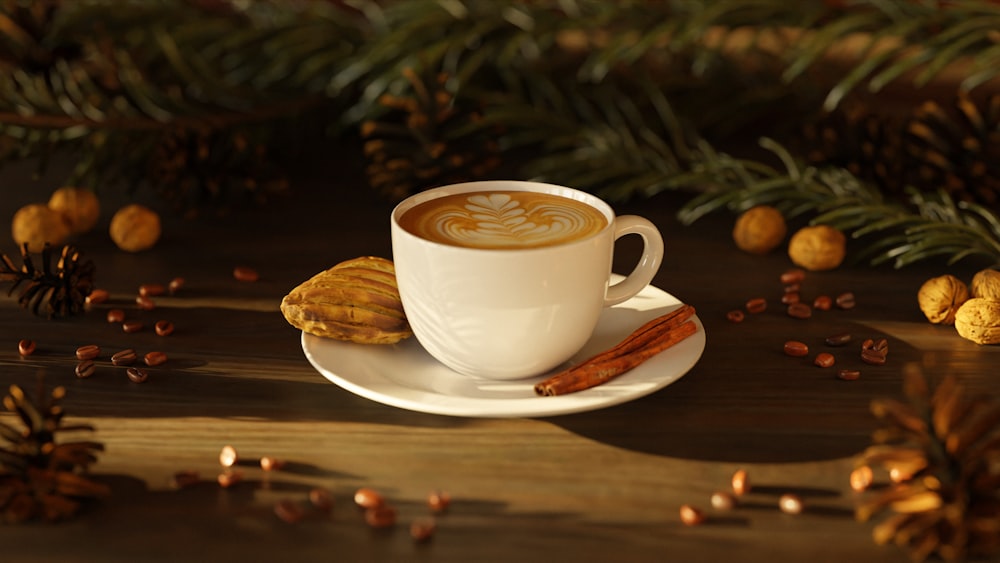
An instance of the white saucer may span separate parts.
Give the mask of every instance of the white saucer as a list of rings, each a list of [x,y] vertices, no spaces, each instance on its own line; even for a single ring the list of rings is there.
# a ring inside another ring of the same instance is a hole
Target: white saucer
[[[594,388],[559,396],[538,396],[532,387],[546,375],[515,381],[497,381],[474,378],[457,373],[432,358],[413,337],[394,345],[365,345],[302,334],[302,345],[306,358],[326,378],[352,393],[390,406],[427,413],[469,417],[537,417],[582,412],[619,404],[650,394],[678,380],[697,363],[705,347],[706,337],[701,320],[694,316],[698,329],[696,333],[630,371]],[[681,301],[654,286],[648,286],[632,299],[604,311],[593,336],[587,344],[567,365],[580,362],[616,344],[645,322],[680,306]]]

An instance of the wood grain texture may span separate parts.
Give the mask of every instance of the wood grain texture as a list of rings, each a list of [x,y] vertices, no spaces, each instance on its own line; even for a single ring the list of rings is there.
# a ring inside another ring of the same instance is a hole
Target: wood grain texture
[[[33,388],[37,376],[67,388],[68,420],[91,422],[106,448],[92,472],[114,492],[73,521],[57,525],[1,526],[2,561],[322,561],[908,561],[896,547],[875,547],[868,526],[854,522],[848,478],[853,456],[866,446],[875,422],[867,410],[872,397],[901,395],[900,372],[905,362],[922,362],[931,373],[958,372],[973,389],[1000,393],[996,369],[1000,348],[977,346],[923,320],[915,301],[917,288],[926,278],[946,271],[940,263],[900,271],[853,266],[807,276],[803,296],[855,291],[858,307],[850,311],[817,312],[809,321],[792,320],[779,310],[780,274],[791,265],[781,252],[761,257],[738,252],[729,239],[732,216],[711,217],[691,227],[681,227],[673,216],[680,199],[670,194],[618,208],[650,217],[665,233],[668,256],[654,284],[695,306],[708,334],[704,357],[683,379],[657,393],[623,405],[587,413],[531,419],[469,419],[409,412],[362,399],[324,380],[303,357],[298,334],[277,311],[281,297],[306,278],[342,260],[362,255],[389,256],[389,204],[366,192],[359,175],[348,166],[335,187],[320,174],[297,180],[291,196],[263,208],[188,222],[165,213],[164,238],[152,252],[133,255],[117,252],[101,227],[77,241],[98,266],[98,285],[113,292],[113,300],[80,317],[55,322],[34,318],[9,299],[0,299],[0,382]],[[835,350],[838,367],[861,366],[862,379],[845,383],[807,359],[783,356],[782,344],[793,337],[818,348],[825,336],[847,331],[860,338],[881,335],[890,341],[889,363],[879,368],[861,365],[857,345]],[[75,379],[73,350],[94,342],[107,356],[123,348],[164,351],[170,359],[139,386],[105,361],[90,380]],[[369,530],[350,498],[361,485],[379,489],[399,511],[399,525],[388,531]],[[305,504],[310,487],[332,490],[337,504],[330,516],[314,514],[291,526],[273,515],[274,502],[288,498]],[[454,499],[429,543],[415,545],[406,532],[410,521],[428,514],[425,495],[440,488]],[[755,490],[737,511],[712,512],[708,496],[728,487],[731,474],[748,468]],[[188,281],[180,294],[159,300],[153,311],[138,311],[130,302],[141,283],[165,283],[177,275]],[[245,481],[226,490],[216,484],[219,450],[228,443],[237,448]],[[13,167],[0,184],[0,216],[9,217],[24,196],[25,169]],[[114,305],[147,322],[146,331],[129,335],[106,322],[103,310]],[[769,310],[736,325],[725,314],[757,295],[769,299]],[[679,523],[678,508],[687,502],[706,509],[710,523],[693,529]],[[790,490],[805,498],[806,512],[793,517],[777,511],[777,496]],[[198,471],[203,483],[177,491],[168,484],[177,471]],[[621,241],[617,271],[627,271],[636,254],[634,241]],[[231,272],[237,264],[255,268],[262,276],[257,283],[237,282]],[[265,454],[287,461],[282,471],[262,472],[257,462]],[[39,351],[25,359],[16,354],[18,340],[36,339]],[[151,325],[161,318],[174,322],[176,333],[157,337]],[[968,280],[976,265],[946,270]],[[0,251],[14,253],[13,243],[2,238]],[[40,185],[35,193],[41,200],[52,186]]]

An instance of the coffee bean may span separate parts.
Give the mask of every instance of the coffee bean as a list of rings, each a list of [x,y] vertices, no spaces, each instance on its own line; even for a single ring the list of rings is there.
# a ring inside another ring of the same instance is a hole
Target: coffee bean
[[[738,323],[742,322],[745,318],[744,313],[740,310],[732,310],[728,312],[726,316],[729,321],[734,323]]]
[[[107,290],[99,289],[93,289],[87,296],[85,300],[85,305],[94,305],[101,304],[109,300],[110,294]]]
[[[781,274],[780,280],[782,284],[789,285],[803,282],[806,275],[805,271],[801,269],[791,269]]]
[[[688,526],[695,526],[704,523],[706,519],[704,512],[694,506],[687,504],[685,504],[680,507],[679,512],[680,518],[682,523]]]
[[[802,512],[804,508],[803,502],[797,495],[791,494],[782,494],[779,498],[778,504],[781,511],[788,514],[798,514]]]
[[[116,366],[125,366],[133,364],[136,361],[137,357],[135,350],[131,349],[125,349],[112,355],[111,360],[112,364]]]
[[[747,301],[745,305],[746,310],[751,313],[755,314],[760,313],[766,310],[767,304],[766,299],[762,298],[754,298]]]
[[[428,494],[427,503],[431,510],[438,513],[446,511],[450,505],[451,499],[447,492],[440,491],[433,491]]]
[[[788,305],[799,303],[801,299],[799,293],[794,292],[782,294],[781,303]]]
[[[303,519],[305,512],[299,503],[287,499],[283,499],[276,502],[274,506],[274,512],[280,519],[288,523],[295,523]]]
[[[133,321],[127,321],[122,324],[122,328],[124,332],[129,333],[135,333],[140,331],[144,328],[144,324],[140,321],[135,320]]]
[[[888,343],[886,338],[880,338],[874,342],[873,347],[874,350],[887,356],[888,350]]]
[[[861,373],[859,370],[847,369],[842,369],[838,371],[837,377],[842,380],[849,381],[856,380],[860,378]]]
[[[795,357],[802,357],[808,355],[809,349],[807,344],[797,341],[788,341],[784,343],[784,354]]]
[[[825,343],[830,346],[844,346],[852,340],[852,335],[849,333],[838,333],[840,334],[831,335],[825,339]]]
[[[183,489],[194,485],[200,482],[201,480],[197,471],[190,470],[176,472],[172,477],[170,483],[173,489]]]
[[[155,309],[155,303],[150,297],[142,295],[138,295],[135,300],[137,305],[139,309],[147,311]]]
[[[92,344],[79,347],[75,353],[78,360],[92,360],[96,358],[100,355],[100,347]]]
[[[152,351],[147,353],[144,357],[144,361],[146,365],[152,367],[160,365],[166,362],[168,358],[164,352],[158,351]]]
[[[814,359],[814,364],[819,367],[826,368],[833,366],[835,363],[835,358],[832,354],[825,352],[820,352]]]
[[[91,359],[85,360],[78,363],[75,369],[75,373],[78,378],[87,378],[93,375],[96,369],[96,363]]]
[[[220,452],[219,459],[221,465],[225,467],[230,467],[234,465],[238,462],[239,456],[234,446],[226,444]]]
[[[835,302],[838,307],[842,309],[851,309],[855,307],[856,303],[854,294],[851,292],[846,292],[841,294],[836,297]]]
[[[434,519],[430,517],[423,517],[413,521],[410,526],[410,534],[414,541],[421,542],[428,541],[433,535],[436,527]]]
[[[259,280],[259,275],[257,271],[251,268],[243,266],[239,266],[233,269],[233,276],[236,280],[244,282],[255,282]]]
[[[744,469],[738,469],[733,475],[731,481],[733,491],[735,495],[742,496],[750,492],[751,489],[750,482],[747,471]]]
[[[21,339],[18,344],[18,349],[20,356],[24,357],[29,356],[35,352],[36,348],[36,344],[33,340],[27,339]]]
[[[861,355],[861,359],[866,363],[872,365],[883,365],[887,362],[886,356],[876,351],[872,350],[864,350]]]
[[[175,328],[173,323],[165,320],[161,320],[156,322],[154,326],[155,333],[160,336],[167,336],[173,333]]]
[[[224,488],[229,488],[239,483],[243,480],[243,475],[242,471],[228,470],[219,474],[216,481]]]
[[[181,277],[175,277],[169,282],[168,286],[168,290],[171,295],[175,294],[178,291],[183,287],[185,283],[185,279]]]
[[[162,295],[166,292],[166,288],[163,284],[143,284],[139,286],[138,291],[139,296],[150,297],[154,297]]]
[[[800,302],[789,305],[787,309],[787,314],[791,317],[798,319],[806,319],[810,318],[812,314],[812,310],[809,305]]]
[[[260,466],[262,470],[266,471],[270,471],[279,470],[285,465],[285,462],[276,458],[269,456],[262,456],[259,461]]]
[[[723,491],[717,491],[711,495],[711,503],[713,507],[718,510],[731,510],[736,506],[737,502],[735,497],[730,493]]]
[[[112,323],[122,323],[125,319],[125,314],[124,310],[120,309],[112,309],[107,312],[107,322]]]
[[[309,490],[308,496],[310,503],[316,508],[324,512],[329,512],[333,509],[334,501],[332,494],[327,489],[318,487]]]
[[[784,286],[784,293],[799,293],[800,291],[801,285],[797,283],[792,283],[794,284],[789,284]]]
[[[382,505],[384,502],[382,495],[375,490],[370,488],[363,487],[358,489],[355,493],[354,500],[357,505],[364,508],[372,508]]]
[[[376,528],[387,528],[395,525],[397,518],[397,514],[396,509],[386,505],[379,505],[365,510],[365,520],[369,526]]]
[[[832,298],[826,295],[820,295],[814,299],[813,308],[818,310],[827,311],[831,309],[833,304]]]
[[[148,378],[148,373],[144,370],[140,368],[136,367],[130,367],[126,369],[126,374],[129,379],[130,380],[135,383],[141,383],[145,382]]]

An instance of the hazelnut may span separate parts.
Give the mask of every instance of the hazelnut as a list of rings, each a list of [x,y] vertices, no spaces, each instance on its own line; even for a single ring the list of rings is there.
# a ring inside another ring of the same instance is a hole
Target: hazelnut
[[[158,215],[147,207],[137,204],[130,204],[117,211],[111,220],[109,231],[111,238],[119,248],[128,252],[139,252],[153,247],[159,239],[161,232],[160,220]]]
[[[978,344],[1000,344],[1000,301],[994,301],[983,298],[969,298],[957,311],[955,317],[955,326],[959,335]]]
[[[969,290],[965,283],[952,275],[942,275],[928,280],[919,288],[917,298],[920,309],[931,323],[951,325],[955,324],[955,314],[960,306],[969,298]]]
[[[92,190],[85,188],[67,186],[57,189],[51,196],[48,203],[48,207],[62,214],[70,229],[71,233],[76,234],[86,233],[93,229],[99,219],[100,209],[99,200]]]
[[[979,272],[973,277],[970,287],[972,297],[989,299],[995,301],[1000,301],[1000,271],[992,269],[986,269]]]
[[[43,249],[46,242],[53,246],[60,246],[66,241],[70,234],[70,228],[60,213],[51,209],[46,204],[28,204],[17,211],[12,220],[12,237],[15,243],[20,246],[26,243],[30,252],[39,252]]]
[[[737,219],[732,234],[733,240],[740,249],[753,254],[765,254],[776,248],[783,240],[787,232],[786,222],[780,211],[773,207],[764,205],[760,205],[743,212]]]
[[[830,270],[840,266],[846,254],[846,239],[843,233],[835,228],[827,225],[805,226],[796,232],[789,241],[788,253],[793,263],[807,270],[814,271]]]

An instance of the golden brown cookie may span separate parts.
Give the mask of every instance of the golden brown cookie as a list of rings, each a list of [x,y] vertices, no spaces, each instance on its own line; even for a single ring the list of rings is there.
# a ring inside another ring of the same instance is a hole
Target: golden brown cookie
[[[313,335],[366,344],[392,344],[412,335],[402,307],[396,283],[393,262],[383,258],[366,256],[342,262],[314,276],[295,288],[283,298],[280,308],[285,318],[292,326]]]

